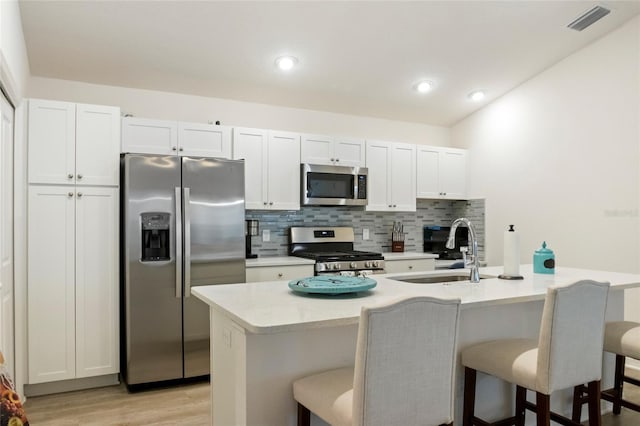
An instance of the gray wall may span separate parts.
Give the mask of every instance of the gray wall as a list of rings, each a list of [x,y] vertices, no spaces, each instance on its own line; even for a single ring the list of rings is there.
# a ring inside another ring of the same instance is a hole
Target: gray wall
[[[363,208],[347,207],[302,207],[300,211],[278,211],[246,210],[246,219],[255,219],[259,221],[260,236],[252,237],[252,252],[261,257],[287,255],[289,228],[293,226],[350,226],[354,228],[355,234],[354,249],[359,250],[385,252],[391,252],[391,229],[394,221],[400,221],[404,224],[406,252],[423,252],[422,229],[424,225],[436,225],[447,226],[458,217],[468,217],[478,232],[480,258],[484,260],[485,208],[484,199],[465,201],[429,200],[417,200],[417,212],[396,213],[392,212],[367,212]],[[270,242],[263,242],[261,236],[264,229],[270,230]],[[369,228],[370,239],[365,241],[361,237],[364,228]]]

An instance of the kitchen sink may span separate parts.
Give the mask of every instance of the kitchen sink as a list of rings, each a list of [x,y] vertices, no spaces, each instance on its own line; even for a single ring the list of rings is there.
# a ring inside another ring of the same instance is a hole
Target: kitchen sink
[[[419,284],[426,284],[445,283],[450,282],[469,281],[469,275],[467,272],[466,274],[444,275],[427,275],[419,276],[397,277],[388,277],[388,279],[410,283]],[[485,275],[481,274],[479,279],[496,278],[495,276],[489,275]]]

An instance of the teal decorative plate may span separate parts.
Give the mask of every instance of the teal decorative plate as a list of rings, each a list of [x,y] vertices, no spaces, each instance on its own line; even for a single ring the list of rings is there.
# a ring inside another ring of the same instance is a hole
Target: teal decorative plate
[[[373,288],[377,285],[376,281],[367,277],[359,277],[332,275],[326,275],[324,276],[315,276],[289,281],[288,286],[294,291],[308,293],[338,294],[350,293],[364,291]]]

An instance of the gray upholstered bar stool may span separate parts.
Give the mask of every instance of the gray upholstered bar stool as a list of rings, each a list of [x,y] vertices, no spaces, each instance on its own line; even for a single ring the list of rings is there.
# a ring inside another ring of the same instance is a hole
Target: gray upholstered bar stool
[[[445,300],[427,297],[414,297],[385,305],[370,308],[362,307],[356,349],[355,366],[328,371],[299,379],[293,383],[294,398],[298,401],[298,425],[310,425],[310,411],[332,425],[384,426],[431,425],[453,424],[453,401],[460,300]]]
[[[601,425],[599,390],[602,366],[602,356],[605,314],[609,284],[586,280],[563,286],[551,287],[547,291],[542,318],[539,339],[508,339],[491,341],[470,346],[462,351],[462,363],[465,367],[465,380],[463,426],[490,424],[474,416],[475,400],[475,387],[477,371],[484,372],[516,385],[516,416],[499,421],[501,425],[524,425],[526,408],[537,413],[537,426],[548,426],[551,420],[566,425],[581,425],[572,420],[550,411],[550,394],[556,390],[572,388],[579,384],[588,383],[590,397],[589,402],[589,425]],[[526,400],[526,389],[536,391],[536,405]]]

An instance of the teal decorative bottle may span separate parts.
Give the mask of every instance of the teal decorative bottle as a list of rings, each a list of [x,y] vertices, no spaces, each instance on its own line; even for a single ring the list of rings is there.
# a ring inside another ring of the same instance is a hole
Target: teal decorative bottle
[[[553,250],[547,248],[546,242],[542,242],[542,248],[535,251],[533,258],[534,273],[547,274],[554,274],[555,270],[555,256]]]

